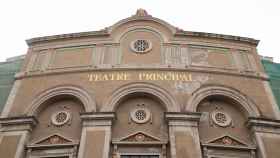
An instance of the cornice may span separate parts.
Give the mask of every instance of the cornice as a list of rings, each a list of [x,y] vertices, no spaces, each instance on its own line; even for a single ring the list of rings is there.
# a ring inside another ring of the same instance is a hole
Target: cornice
[[[67,144],[55,144],[39,145],[35,144],[37,145],[27,145],[26,148],[39,149],[58,149],[59,147],[59,149],[63,148],[61,149],[67,148],[71,148],[75,147],[79,145],[79,143],[71,143]]]
[[[166,112],[165,115],[165,119],[168,121],[194,121],[198,122],[200,120],[201,114],[202,113],[194,112],[187,112],[183,113],[179,112]]]
[[[184,36],[195,37],[212,38],[216,39],[229,40],[234,41],[248,43],[257,46],[259,42],[260,41],[252,38],[244,37],[229,35],[219,34],[213,33],[199,32],[187,31],[181,30],[177,30],[177,33],[176,31],[175,36]]]
[[[58,40],[66,40],[82,38],[87,37],[98,37],[102,36],[109,37],[110,33],[106,30],[108,29],[104,29],[99,31],[93,31],[83,32],[64,34],[56,35],[39,37],[28,39],[27,38],[26,43],[30,46],[38,43],[47,42],[52,42]],[[203,32],[195,32],[191,31],[177,30],[174,36],[180,37],[196,37],[207,38],[218,39],[235,41],[239,42],[253,44],[251,45],[257,46],[259,42],[260,41],[252,38],[244,37],[229,35],[220,34]],[[132,18],[130,19],[135,21],[139,20],[150,20],[146,18]]]
[[[33,116],[18,116],[16,117],[10,117],[0,118],[0,124],[3,126],[20,125],[28,125],[35,126],[38,122],[38,120]]]
[[[89,127],[104,126],[102,127],[107,126],[107,127],[112,125],[112,121],[113,122],[115,118],[115,114],[112,112],[88,112],[84,113],[81,113],[80,115],[82,122],[83,126],[85,127]]]
[[[215,144],[209,144],[203,143],[201,144],[205,147],[211,148],[224,149],[231,149],[242,150],[246,150],[244,151],[249,150],[256,150],[256,147],[251,146],[247,147],[243,146],[245,147],[241,146],[230,146],[232,145],[228,146]]]
[[[131,146],[136,145],[147,146],[154,145],[152,146],[158,145],[162,145],[160,146],[165,145],[169,143],[166,141],[159,141],[161,142],[153,141],[137,142],[130,142],[126,141],[128,142],[117,141],[113,140],[112,143],[112,144],[117,145],[133,145]]]
[[[248,127],[262,127],[275,128],[280,129],[280,120],[273,119],[267,118],[261,118],[253,117],[249,117],[248,121],[247,123]]]
[[[58,40],[67,40],[80,38],[89,37],[96,37],[105,36],[109,36],[107,29],[102,29],[104,30],[96,31],[92,31],[84,32],[74,33],[64,34],[48,36],[39,37],[28,39],[27,38],[26,43],[30,46],[38,43],[47,42],[52,42]]]
[[[109,120],[111,121],[115,119],[115,114],[112,112],[84,112],[86,113],[81,113],[80,116],[83,122],[84,121],[100,120]]]

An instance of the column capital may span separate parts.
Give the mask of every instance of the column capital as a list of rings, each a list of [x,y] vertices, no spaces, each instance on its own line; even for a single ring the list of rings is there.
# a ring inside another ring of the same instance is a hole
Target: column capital
[[[172,158],[185,157],[191,157],[202,158],[200,146],[199,136],[198,129],[198,124],[200,120],[201,116],[201,113],[193,112],[187,112],[183,113],[175,112],[166,112],[165,114],[165,118],[168,123],[169,127],[169,134],[170,148],[171,156]],[[189,150],[184,150],[187,146],[191,149]]]
[[[31,131],[33,127],[34,127],[38,124],[38,120],[33,116],[18,116],[14,117],[5,117],[0,118],[1,131],[3,132],[10,131],[19,131],[26,130]]]
[[[253,117],[249,117],[247,122],[247,126],[252,130],[256,132],[263,132],[276,133],[280,133],[280,120],[271,119],[269,118]]]
[[[83,126],[111,126],[113,121],[115,118],[115,113],[111,112],[88,112],[84,113],[81,113],[80,116],[83,123]]]
[[[201,113],[195,112],[187,112],[183,113],[179,112],[166,112],[165,114],[165,118],[168,122],[169,125],[174,126],[193,126],[197,127],[198,122],[200,121]]]

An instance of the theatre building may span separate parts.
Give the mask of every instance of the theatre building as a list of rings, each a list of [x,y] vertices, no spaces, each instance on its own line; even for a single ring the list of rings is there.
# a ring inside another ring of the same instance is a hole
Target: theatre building
[[[269,84],[269,77],[265,72],[256,49],[259,41],[249,38],[209,33],[185,31],[150,15],[144,9],[138,9],[136,14],[99,31],[84,32],[33,38],[26,41],[29,47],[22,63],[20,71],[15,74],[15,79],[2,111],[0,121],[0,157],[7,158],[280,158],[280,118],[278,106]]]

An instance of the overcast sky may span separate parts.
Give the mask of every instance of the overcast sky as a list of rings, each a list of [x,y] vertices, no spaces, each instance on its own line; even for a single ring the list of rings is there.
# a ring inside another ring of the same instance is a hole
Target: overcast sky
[[[50,35],[79,32],[100,30],[134,14],[138,8],[142,8],[146,9],[148,13],[155,17],[162,19],[175,26],[188,31],[208,32],[213,33],[234,35],[254,38],[261,41],[258,46],[258,50],[259,54],[273,57],[276,62],[280,62],[280,0],[183,0],[110,0],[51,0],[0,0],[0,53],[0,61],[4,61],[6,58],[15,56],[25,54],[27,50],[27,46],[25,40],[30,38]]]

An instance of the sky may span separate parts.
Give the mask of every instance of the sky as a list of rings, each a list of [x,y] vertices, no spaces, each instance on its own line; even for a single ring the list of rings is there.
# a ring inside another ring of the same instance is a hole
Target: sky
[[[231,35],[254,38],[260,40],[258,47],[259,54],[266,56],[274,57],[274,61],[280,63],[280,0],[211,0],[173,0],[169,1],[165,0],[99,0],[44,0],[1,0],[0,3],[0,62],[10,57],[26,54],[27,49],[26,39],[43,36],[78,32],[99,30],[112,25],[120,20],[128,17],[134,14],[138,8],[143,8],[151,15],[166,21],[174,26],[178,27],[187,31],[205,32]]]

